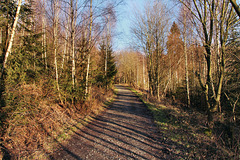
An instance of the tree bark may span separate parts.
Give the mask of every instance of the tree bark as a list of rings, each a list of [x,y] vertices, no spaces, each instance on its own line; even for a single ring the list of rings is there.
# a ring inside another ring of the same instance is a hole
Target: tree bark
[[[45,0],[43,0],[43,6],[42,10],[43,14],[42,22],[43,24],[42,25],[43,39],[42,48],[43,46],[43,57],[46,70],[47,68],[47,59],[46,44],[46,17],[45,4]]]
[[[231,25],[234,25],[234,23],[232,22],[236,21],[232,18],[233,16],[233,10],[230,11],[229,15],[226,15],[226,9],[228,8],[229,2],[228,2],[225,0],[223,2],[222,11],[220,19],[220,36],[221,50],[220,67],[220,72],[218,85],[217,92],[215,99],[215,103],[212,108],[211,110],[214,112],[220,109],[220,102],[222,90],[224,76],[225,68],[225,63],[226,45],[228,37],[228,31]],[[226,22],[226,25],[223,23]]]
[[[65,33],[64,46],[64,50],[62,62],[62,71],[63,71],[65,60],[65,59],[67,52],[68,48],[67,50],[68,46],[68,33],[69,27],[68,26],[69,22],[69,18],[68,17],[68,21],[66,25],[67,25],[66,28]]]
[[[20,10],[21,8],[22,0],[18,0],[18,5],[16,14],[13,26],[10,40],[8,46],[5,56],[2,68],[1,78],[3,77],[3,73],[6,66],[7,60],[8,57],[11,51],[14,38],[15,34],[15,32],[17,24],[19,17]]]
[[[92,33],[93,18],[92,7],[92,0],[90,0],[90,18],[89,33],[89,41],[88,54],[87,69],[86,78],[86,82],[85,97],[88,93],[88,89],[89,85],[88,87],[89,75],[90,67],[91,51],[91,47],[92,43],[91,45]]]
[[[143,82],[143,89],[145,89],[145,65],[144,60],[145,62],[144,57],[145,56],[141,56],[143,57],[143,76],[142,74]]]
[[[187,33],[186,29],[187,31],[186,21],[187,17],[186,16],[186,12],[184,9],[184,34],[183,32],[184,40],[184,48],[185,64],[185,78],[186,82],[187,98],[187,106],[190,107],[190,93],[189,84],[188,69],[188,64],[187,49],[187,41],[186,43],[187,39]]]
[[[56,82],[56,86],[58,91],[60,90],[59,85],[58,69],[57,56],[58,39],[58,20],[59,16],[58,18],[59,15],[58,0],[54,0],[54,17],[53,24],[54,22],[53,26],[54,38],[53,36],[54,46],[54,58],[55,70]]]
[[[70,12],[71,20],[71,44],[72,60],[72,86],[74,90],[75,87],[75,71],[76,73],[75,69],[76,71],[75,66],[75,20],[74,11],[73,0],[71,0],[70,5],[70,10],[71,14]],[[77,14],[76,12],[75,14]]]
[[[107,64],[108,50],[108,34],[109,24],[108,20],[109,22],[109,16],[107,19],[107,25],[106,38],[106,43],[105,48],[106,46],[105,51],[105,78],[107,78]]]

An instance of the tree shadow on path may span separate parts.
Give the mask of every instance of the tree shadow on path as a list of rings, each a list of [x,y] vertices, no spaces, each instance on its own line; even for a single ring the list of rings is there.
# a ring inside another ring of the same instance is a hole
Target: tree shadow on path
[[[78,128],[71,140],[56,153],[52,157],[52,159],[123,159],[178,159],[185,158],[181,155],[177,154],[170,148],[169,144],[164,143],[165,139],[159,131],[153,121],[153,116],[144,104],[129,90],[122,86],[117,85],[118,95],[114,103],[101,115],[95,118],[93,121],[83,128]]]

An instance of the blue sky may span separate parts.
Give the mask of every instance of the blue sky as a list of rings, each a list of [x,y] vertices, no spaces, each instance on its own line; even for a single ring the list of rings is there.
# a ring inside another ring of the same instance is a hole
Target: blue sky
[[[121,5],[118,9],[118,19],[116,29],[116,35],[114,39],[114,48],[118,50],[124,49],[128,47],[130,42],[131,42],[131,35],[130,30],[131,26],[131,22],[133,18],[133,15],[136,9],[137,8],[141,10],[143,10],[143,5],[144,7],[145,0],[125,0],[123,5]]]
[[[130,46],[131,40],[131,33],[130,31],[132,19],[134,18],[134,13],[138,10],[143,11],[144,9],[144,5],[148,2],[151,0],[125,0],[123,4],[117,8],[117,13],[118,19],[116,27],[116,31],[113,44],[115,52],[116,51],[126,49]],[[173,0],[163,0],[160,2],[165,3],[169,11],[176,10],[177,10],[177,8],[172,1]],[[174,21],[176,12],[172,12],[171,14],[172,18],[171,20]]]

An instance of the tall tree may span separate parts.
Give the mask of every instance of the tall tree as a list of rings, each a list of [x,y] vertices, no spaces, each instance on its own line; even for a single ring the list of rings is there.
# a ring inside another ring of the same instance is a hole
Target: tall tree
[[[184,4],[187,9],[192,13],[194,18],[200,23],[201,27],[201,32],[203,36],[200,35],[202,38],[203,45],[205,49],[204,55],[206,63],[207,68],[206,69],[206,78],[205,82],[203,82],[200,74],[198,74],[200,84],[204,92],[205,96],[206,103],[208,110],[208,121],[211,122],[213,117],[213,113],[215,113],[218,109],[220,104],[221,92],[223,83],[225,63],[225,46],[227,41],[228,33],[229,29],[237,22],[232,10],[230,6],[230,2],[228,0],[224,0],[222,3],[218,3],[214,0],[209,1],[205,0],[201,3],[201,2],[194,0],[191,1],[193,5],[187,5],[190,4],[183,0],[179,1]],[[220,31],[221,55],[220,67],[220,71],[218,79],[218,83],[214,84],[213,79],[213,75],[212,70],[213,72],[212,59],[213,54],[211,49],[213,46],[214,26],[214,22],[219,23]],[[220,11],[220,15],[216,14],[217,7]]]
[[[59,0],[54,0],[52,1],[53,9],[53,37],[54,53],[54,60],[55,72],[56,86],[58,91],[60,90],[59,86],[59,82],[58,67],[57,57],[58,45],[58,37],[59,31],[58,33],[59,17]]]
[[[62,59],[62,71],[64,69],[64,65],[66,57],[68,53],[69,41],[69,33],[68,35],[69,31],[69,18],[70,17],[66,16],[66,21],[67,21],[65,25],[66,27],[65,31],[64,44],[64,51]]]
[[[18,0],[18,4],[17,11],[15,17],[15,18],[12,29],[11,38],[10,38],[7,50],[5,54],[5,57],[3,63],[1,75],[1,79],[3,77],[5,66],[6,68],[7,59],[11,51],[14,38],[15,34],[16,27],[18,22],[19,16],[20,11],[22,3],[22,0]]]
[[[86,80],[86,84],[85,95],[85,97],[88,92],[89,78],[90,65],[91,53],[91,47],[92,43],[91,45],[92,33],[93,18],[92,7],[92,0],[90,0],[90,16],[89,31],[89,39],[88,50],[87,67]]]
[[[42,3],[42,15],[43,13],[42,20],[42,35],[43,33],[42,42],[42,53],[43,51],[42,55],[42,59],[44,59],[45,68],[47,69],[47,54],[46,47],[47,49],[46,44],[46,17],[45,4],[45,0],[43,0]]]
[[[75,30],[77,9],[77,2],[75,2],[76,5],[74,10],[74,3],[73,1],[75,0],[71,0],[70,3],[70,11],[71,27],[71,45],[72,61],[72,85],[74,89],[75,87],[75,77],[76,69],[75,64],[76,66],[75,61]]]
[[[155,1],[155,2],[151,4],[147,4],[144,13],[136,13],[134,22],[134,26],[132,28],[132,32],[136,40],[136,42],[138,46],[147,56],[147,63],[148,73],[149,79],[150,93],[155,96],[160,97],[160,78],[162,65],[161,67],[160,62],[163,56],[164,47],[165,47],[166,32],[168,24],[168,19],[166,14],[165,7],[159,2]]]
[[[188,63],[187,45],[187,9],[185,6],[183,9],[183,28],[184,26],[183,32],[184,48],[185,65],[185,79],[186,83],[187,97],[187,104],[189,108],[190,104],[190,91],[189,84]]]
[[[168,56],[169,64],[169,76],[168,74],[169,79],[168,82],[169,80],[170,91],[172,91],[176,89],[177,81],[178,81],[175,75],[176,75],[177,72],[179,72],[180,64],[182,62],[183,46],[183,42],[181,38],[181,33],[178,25],[174,22],[173,23],[168,36],[167,45]]]
[[[109,88],[112,84],[114,80],[114,78],[117,72],[115,61],[113,56],[113,52],[111,46],[105,44],[107,43],[103,42],[100,45],[100,49],[99,53],[101,57],[100,59],[100,63],[99,72],[97,78],[98,76],[98,84],[101,84],[102,88],[103,87]],[[107,68],[105,65],[107,60]],[[106,49],[107,51],[107,57],[106,54]],[[107,70],[105,69],[106,67],[107,69]],[[108,49],[105,48],[107,47]]]

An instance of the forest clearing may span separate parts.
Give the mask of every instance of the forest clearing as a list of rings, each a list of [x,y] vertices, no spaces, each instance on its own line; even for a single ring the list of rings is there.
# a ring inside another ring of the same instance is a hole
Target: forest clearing
[[[240,9],[238,0],[125,0],[0,0],[0,159],[136,159],[240,159],[240,33]]]

